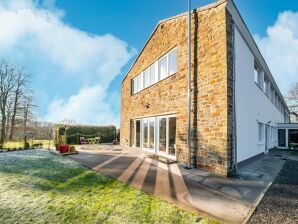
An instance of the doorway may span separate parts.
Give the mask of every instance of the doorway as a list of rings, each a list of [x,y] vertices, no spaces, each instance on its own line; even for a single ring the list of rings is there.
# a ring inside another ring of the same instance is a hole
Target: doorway
[[[139,119],[132,120],[131,130],[132,146],[133,147],[139,148],[143,150],[149,151],[162,156],[170,157],[175,160],[176,156],[176,117],[173,115],[163,116],[151,117]]]

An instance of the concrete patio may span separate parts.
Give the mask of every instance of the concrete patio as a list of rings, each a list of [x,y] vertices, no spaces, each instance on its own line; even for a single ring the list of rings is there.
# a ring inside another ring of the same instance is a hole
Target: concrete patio
[[[224,223],[245,223],[256,207],[274,179],[284,164],[283,156],[277,156],[273,153],[262,156],[249,163],[242,165],[239,169],[239,177],[235,178],[226,178],[198,169],[187,170],[177,163],[168,164],[149,158],[147,153],[139,150],[126,148],[121,146],[103,145],[95,146],[84,146],[78,149],[80,153],[76,155],[69,156],[76,161],[98,172],[117,179],[143,191],[157,196],[181,207],[197,211],[205,215],[219,219]]]

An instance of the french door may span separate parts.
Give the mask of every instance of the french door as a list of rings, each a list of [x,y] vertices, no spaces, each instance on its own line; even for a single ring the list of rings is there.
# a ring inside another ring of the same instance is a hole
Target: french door
[[[155,118],[144,118],[146,119],[142,119],[142,139],[142,148],[145,149],[150,150],[154,150],[155,148]]]
[[[160,116],[158,117],[153,117],[140,119],[132,120],[131,128],[131,132],[132,146],[153,152],[164,156],[175,157],[176,155],[176,116]]]
[[[175,157],[176,155],[176,117],[174,116],[162,116],[164,117],[159,117],[157,118],[158,122],[158,134],[157,139],[158,144],[157,149],[157,153],[160,154]]]

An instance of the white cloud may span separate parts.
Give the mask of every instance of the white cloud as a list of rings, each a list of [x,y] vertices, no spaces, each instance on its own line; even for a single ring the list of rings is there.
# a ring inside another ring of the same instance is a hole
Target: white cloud
[[[278,18],[274,25],[267,28],[267,34],[265,37],[255,36],[256,41],[260,49],[268,64],[268,65],[283,93],[286,93],[292,85],[293,83],[298,81],[298,12],[286,11],[279,14]]]
[[[47,116],[47,120],[54,121],[58,118],[61,120],[65,119],[79,121],[86,124],[95,124],[99,121],[108,121],[114,124],[119,122],[119,118],[111,111],[111,106],[105,102],[106,93],[104,88],[100,85],[95,85],[95,86],[83,88],[75,95],[71,96],[67,101],[61,100],[62,99],[54,100],[49,106],[49,110],[50,112]]]
[[[52,121],[58,121],[67,118],[86,123],[103,123],[116,122],[113,116],[117,116],[105,100],[107,88],[113,79],[120,73],[121,69],[135,53],[135,49],[129,49],[127,44],[123,41],[110,34],[100,35],[93,35],[75,28],[65,23],[63,19],[65,13],[61,10],[56,8],[53,0],[47,0],[42,2],[31,0],[5,0],[0,3],[0,25],[1,29],[0,38],[0,56],[12,58],[16,61],[24,61],[29,62],[30,66],[40,69],[40,74],[34,75],[41,75],[46,73],[42,70],[50,69],[56,72],[51,75],[53,80],[60,80],[60,85],[65,76],[72,76],[74,81],[80,83],[85,86],[75,90],[78,91],[71,96],[62,96],[50,103],[47,114],[43,117]],[[63,88],[74,88],[71,83],[67,82]],[[104,115],[105,111],[110,114]],[[57,86],[57,91],[61,87]],[[53,96],[57,93],[51,93]]]

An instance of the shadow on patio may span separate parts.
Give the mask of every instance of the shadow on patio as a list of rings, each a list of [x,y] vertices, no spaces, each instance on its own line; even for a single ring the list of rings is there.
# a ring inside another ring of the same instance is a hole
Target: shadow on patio
[[[166,164],[156,160],[149,158],[147,154],[142,151],[119,146],[107,146],[94,149],[90,149],[80,150],[80,154],[69,156],[74,160],[100,173],[117,179],[145,192],[155,195],[179,206],[206,214],[221,220],[227,223],[241,223],[247,216],[252,208],[258,200],[263,191],[268,187],[269,181],[247,178],[234,179],[218,176],[199,169],[186,170],[181,166],[176,163],[172,164]],[[242,168],[242,172],[245,173],[246,169]],[[250,167],[246,168],[249,172]]]

